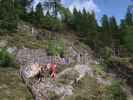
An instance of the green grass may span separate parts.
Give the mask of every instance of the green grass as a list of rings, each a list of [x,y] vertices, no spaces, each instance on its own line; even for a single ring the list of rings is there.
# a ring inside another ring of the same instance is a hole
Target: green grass
[[[23,83],[20,78],[18,74],[18,70],[17,69],[9,68],[0,68],[0,100],[33,100],[32,96],[29,92],[28,90]]]
[[[131,59],[130,57],[122,57],[124,58],[120,57],[110,57],[109,61],[110,59],[110,61],[119,63],[124,64],[129,64]]]
[[[92,67],[95,71],[96,76],[97,75],[101,75],[104,76],[105,74],[105,67],[103,65],[97,64],[91,64],[90,67]]]
[[[74,84],[74,89],[75,87],[74,91],[74,95],[69,97],[65,97],[67,98],[64,100],[102,100],[101,91],[103,90],[100,89],[100,85],[97,84],[95,79],[87,76],[85,77],[80,81],[78,82],[80,83]]]
[[[59,100],[60,96],[59,96],[54,92],[50,92],[49,90],[48,94],[49,100]]]
[[[34,38],[31,34],[25,33],[18,33],[20,34],[15,34],[12,38],[9,43],[9,45],[14,45],[12,46],[16,45],[18,47],[24,47],[22,46],[29,48],[45,48],[46,46],[46,44],[44,40],[38,40]]]
[[[15,46],[19,48],[26,47],[27,48],[31,48],[35,49],[40,48],[46,48],[47,46],[47,41],[45,40],[38,40],[34,37],[33,37],[31,33],[15,33],[10,36],[9,35],[7,36],[0,36],[0,40],[3,39],[8,41],[8,46],[14,47]]]
[[[105,95],[103,99],[104,100],[127,100],[127,97],[123,91],[121,87],[121,83],[118,81],[112,81],[112,84],[111,85],[106,87],[105,94]]]
[[[73,85],[74,87],[74,95],[66,97],[65,96],[65,100],[127,100],[126,96],[121,87],[120,83],[117,81],[112,81],[112,84],[109,86],[105,86],[97,83],[95,78],[90,78],[92,77],[85,76],[84,78],[77,83]]]

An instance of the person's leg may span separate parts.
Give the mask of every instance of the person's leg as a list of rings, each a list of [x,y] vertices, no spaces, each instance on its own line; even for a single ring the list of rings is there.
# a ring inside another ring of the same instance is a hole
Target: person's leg
[[[41,76],[42,78],[41,73],[39,70],[38,76],[38,80],[40,83],[41,80]]]
[[[56,75],[57,74],[53,73],[52,72],[51,77],[54,81],[56,76]]]

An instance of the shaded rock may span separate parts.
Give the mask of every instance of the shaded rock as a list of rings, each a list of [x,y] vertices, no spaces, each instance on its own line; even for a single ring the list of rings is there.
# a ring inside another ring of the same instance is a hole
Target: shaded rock
[[[87,74],[92,77],[94,76],[94,74],[92,68],[91,68],[86,65],[76,65],[74,69],[79,72],[79,73],[81,76],[85,76]]]
[[[8,50],[7,51],[10,53],[15,55],[17,52],[17,47],[10,47],[6,49]]]
[[[23,69],[23,73],[24,77],[29,78],[33,77],[37,75],[41,69],[41,66],[40,68],[38,64],[31,64],[29,65]]]

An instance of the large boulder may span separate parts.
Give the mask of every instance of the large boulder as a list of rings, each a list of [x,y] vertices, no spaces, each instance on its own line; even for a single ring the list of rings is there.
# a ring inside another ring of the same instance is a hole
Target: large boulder
[[[23,68],[23,76],[26,78],[31,78],[37,75],[41,69],[41,67],[37,64],[31,64],[27,66],[28,67]]]

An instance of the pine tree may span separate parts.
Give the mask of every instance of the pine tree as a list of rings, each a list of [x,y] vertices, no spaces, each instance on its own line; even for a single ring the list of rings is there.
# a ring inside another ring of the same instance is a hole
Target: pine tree
[[[18,18],[17,12],[14,3],[15,5],[14,0],[3,0],[1,1],[0,2],[0,33],[15,32],[17,28],[17,24]]]
[[[15,0],[18,2],[24,7],[27,7],[25,6],[30,5],[30,3],[34,0]]]
[[[110,22],[109,20],[110,24],[110,29],[112,40],[111,38],[112,44],[111,42],[112,46],[111,44],[112,47],[113,55],[118,56],[119,54],[120,38],[120,35],[118,27],[116,20],[114,16],[113,16],[111,17],[110,18]]]
[[[125,48],[126,48],[131,52],[133,52],[133,38],[132,40],[133,36],[133,18],[132,20],[133,15],[130,11],[130,10],[128,7],[127,13],[124,20],[122,20],[120,25],[121,35],[121,45]]]
[[[78,36],[79,36],[81,41],[82,41],[88,45],[90,45],[93,49],[96,45],[97,31],[97,25],[95,15],[95,14],[96,13],[92,12],[93,13],[87,12],[84,8],[82,12],[76,10],[78,9],[74,8],[73,13],[73,19],[72,21],[73,25],[73,29],[77,31],[79,33]]]
[[[80,19],[81,23],[81,25],[79,22],[79,24],[81,27],[82,35],[80,35],[85,37],[86,34],[87,36],[88,31],[89,27],[88,29],[89,25],[87,24],[89,24],[89,20],[87,15],[87,11],[84,9],[83,8],[82,14]]]
[[[101,37],[102,41],[105,46],[111,46],[111,41],[112,35],[111,37],[110,30],[109,19],[107,15],[103,15],[102,20],[101,18],[102,31]]]
[[[121,45],[124,44],[123,36],[124,38],[126,31],[126,23],[124,19],[122,21],[121,19],[120,26],[120,41]]]
[[[111,33],[115,33],[114,34],[118,32],[118,26],[116,20],[114,16],[110,17],[110,29]]]
[[[133,14],[132,14],[130,9],[128,8],[126,16],[125,21],[127,25],[133,25]]]
[[[32,23],[36,26],[41,27],[41,24],[45,23],[42,21],[44,17],[43,13],[43,9],[41,3],[39,3],[36,8],[36,11],[34,13],[33,9],[31,13]]]
[[[124,45],[123,43],[124,47],[128,48],[129,51],[133,52],[133,28],[131,26],[127,26],[129,27],[126,27],[125,32],[123,36],[123,37]]]
[[[39,3],[36,8],[36,17],[38,18],[42,18],[44,16],[43,13],[43,9],[41,3]]]
[[[41,22],[41,18],[42,20],[44,16],[43,12],[43,9],[41,3],[39,3],[36,8],[35,17],[36,18],[38,19],[36,19],[40,24]]]
[[[81,12],[78,12],[76,8],[74,8],[73,13],[73,18],[72,25],[74,30],[79,31],[80,31],[80,24],[81,16]]]
[[[27,21],[31,20],[29,18],[29,16],[27,12],[26,7],[29,6],[32,0],[14,0],[15,4],[15,8],[18,15],[21,20]]]
[[[90,44],[94,50],[94,47],[95,49],[97,42],[96,44],[97,40],[96,41],[97,37],[97,25],[96,21],[95,14],[93,11],[89,19],[87,19],[91,21],[90,22],[88,26],[90,27],[88,27],[89,31],[88,30],[89,35],[88,38],[90,39],[90,43],[92,44]],[[86,28],[87,28],[87,27],[86,26]]]
[[[72,18],[73,16],[69,9],[64,7],[61,5],[59,5],[59,11],[61,15],[62,19],[61,17],[62,21],[63,22],[67,25],[70,26],[72,25]]]

